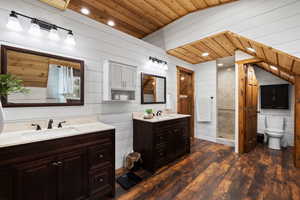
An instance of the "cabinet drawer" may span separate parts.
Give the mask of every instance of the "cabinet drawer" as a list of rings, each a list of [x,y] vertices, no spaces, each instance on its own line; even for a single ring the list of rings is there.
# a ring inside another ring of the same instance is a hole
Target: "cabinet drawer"
[[[182,119],[178,119],[167,121],[156,123],[155,128],[156,133],[158,131],[160,132],[161,130],[166,129],[166,130],[170,128],[177,127],[183,127],[188,126],[188,118],[184,118]]]
[[[89,166],[90,168],[94,168],[100,165],[111,164],[113,160],[112,152],[113,154],[113,147],[112,143],[107,143],[105,144],[99,144],[91,147],[90,146],[88,150],[89,158]]]
[[[103,196],[103,194],[106,194],[112,191],[112,185],[114,186],[113,181],[114,179],[112,170],[112,166],[107,166],[109,167],[100,168],[90,171],[89,176],[89,195],[95,197]]]

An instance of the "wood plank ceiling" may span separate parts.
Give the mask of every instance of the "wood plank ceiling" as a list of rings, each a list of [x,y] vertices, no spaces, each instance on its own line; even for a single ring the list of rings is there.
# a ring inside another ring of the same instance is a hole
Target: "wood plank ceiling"
[[[229,56],[233,56],[235,54],[235,50],[240,50],[244,52],[260,59],[261,60],[255,64],[265,70],[274,74],[287,81],[294,83],[294,74],[300,75],[300,59],[297,57],[288,54],[263,44],[231,32],[230,31],[226,31],[202,39],[167,51],[169,54],[185,61],[192,64],[197,64]],[[209,56],[203,56],[202,53],[209,53]]]
[[[192,12],[227,3],[238,0],[71,0],[69,4],[68,8],[76,12],[80,13],[81,8],[86,8],[90,10],[88,17],[105,24],[110,20],[114,20],[115,24],[114,28],[138,38],[142,38],[151,33],[163,27],[179,18]]]

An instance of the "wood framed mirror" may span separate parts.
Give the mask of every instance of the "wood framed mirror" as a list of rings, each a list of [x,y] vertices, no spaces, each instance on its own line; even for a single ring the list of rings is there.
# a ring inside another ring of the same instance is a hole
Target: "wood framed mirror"
[[[166,102],[166,77],[159,76],[150,74],[142,73],[141,76],[141,103],[144,104],[165,104]]]
[[[6,97],[2,97],[1,100],[4,107],[37,107],[60,106],[77,106],[84,105],[84,61],[40,52],[3,45],[1,47],[1,74],[10,74],[22,81],[22,85],[29,90],[28,94],[12,94]]]

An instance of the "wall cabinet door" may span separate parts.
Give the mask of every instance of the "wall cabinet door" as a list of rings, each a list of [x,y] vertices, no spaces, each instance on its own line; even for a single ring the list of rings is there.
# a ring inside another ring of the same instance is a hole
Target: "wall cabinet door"
[[[115,63],[112,63],[110,66],[111,70],[110,79],[111,84],[111,88],[116,89],[122,89],[124,86],[124,84],[122,80],[122,66],[119,65]]]
[[[57,159],[59,163],[58,170],[58,176],[59,182],[58,180],[59,190],[59,200],[77,200],[86,199],[87,193],[87,187],[88,183],[87,182],[88,178],[87,177],[87,162],[86,153],[83,151],[76,151],[78,152],[73,152],[61,155]]]
[[[135,88],[135,82],[136,76],[135,78],[136,73],[135,69],[131,67],[123,67],[122,72],[122,77],[123,85],[125,90],[134,90]]]
[[[15,191],[14,195],[17,195],[15,199],[20,200],[57,200],[57,169],[54,165],[54,159],[55,158],[51,157],[46,159],[30,162],[23,164],[15,166],[14,168],[16,171],[16,178]]]

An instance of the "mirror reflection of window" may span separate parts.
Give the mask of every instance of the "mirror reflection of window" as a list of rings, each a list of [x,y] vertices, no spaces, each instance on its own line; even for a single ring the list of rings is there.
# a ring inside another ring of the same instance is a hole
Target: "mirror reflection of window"
[[[47,99],[51,100],[52,98],[55,102],[66,103],[68,98],[70,98],[74,97],[74,77],[73,68],[71,67],[55,65],[56,64],[50,64],[49,67],[48,79],[47,86]]]

